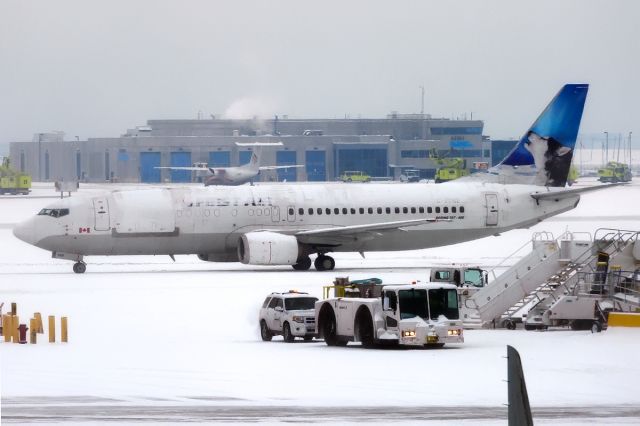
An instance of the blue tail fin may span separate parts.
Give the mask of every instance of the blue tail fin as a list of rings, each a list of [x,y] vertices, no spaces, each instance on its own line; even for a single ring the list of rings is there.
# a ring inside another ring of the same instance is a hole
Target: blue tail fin
[[[588,89],[588,84],[567,84],[557,94],[521,139],[516,146],[501,163],[491,169],[491,173],[500,175],[507,178],[508,183],[525,183],[546,186],[555,186],[564,187],[567,179]]]

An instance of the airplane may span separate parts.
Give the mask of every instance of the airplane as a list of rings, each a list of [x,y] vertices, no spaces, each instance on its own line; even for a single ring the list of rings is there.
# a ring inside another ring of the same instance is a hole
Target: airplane
[[[231,186],[240,185],[253,180],[257,176],[260,171],[305,167],[301,165],[269,166],[259,166],[260,162],[261,147],[268,146],[283,146],[282,142],[272,143],[257,142],[251,143],[242,143],[236,142],[236,146],[245,146],[256,147],[253,152],[249,163],[235,167],[209,167],[202,163],[192,166],[163,166],[154,168],[160,169],[181,170],[201,172],[205,172],[209,174],[204,180],[204,186],[217,185],[227,185]]]
[[[196,254],[202,261],[223,262],[240,262],[251,265],[290,265],[295,270],[308,270],[312,264],[311,255],[318,255],[312,263],[318,271],[334,270],[335,260],[328,254],[334,252],[360,252],[411,250],[443,246],[500,234],[509,230],[528,228],[548,218],[575,208],[579,203],[581,193],[612,185],[565,189],[567,178],[588,89],[588,84],[567,84],[561,89],[510,153],[498,164],[485,173],[479,173],[437,185],[425,183],[399,187],[390,183],[345,184],[333,183],[271,184],[229,187],[222,186],[117,190],[105,194],[59,200],[14,228],[14,235],[25,242],[52,252],[52,257],[74,261],[73,272],[82,273],[86,271],[85,256],[100,255],[163,255]]]

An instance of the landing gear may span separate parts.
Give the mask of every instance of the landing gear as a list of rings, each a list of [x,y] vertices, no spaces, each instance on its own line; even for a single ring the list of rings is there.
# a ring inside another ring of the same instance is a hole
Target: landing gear
[[[335,266],[335,261],[332,257],[324,255],[325,254],[321,254],[315,259],[314,264],[316,270],[319,271],[333,270]]]
[[[73,271],[78,274],[81,274],[85,272],[86,270],[86,264],[83,262],[76,262],[73,266]]]
[[[312,264],[311,259],[307,256],[306,256],[301,259],[300,259],[298,263],[292,265],[293,269],[299,271],[305,270],[309,270]]]

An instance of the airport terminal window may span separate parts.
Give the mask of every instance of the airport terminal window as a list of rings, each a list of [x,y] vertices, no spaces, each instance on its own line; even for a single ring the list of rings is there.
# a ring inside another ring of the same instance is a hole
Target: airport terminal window
[[[69,213],[69,209],[46,209],[46,208],[41,210],[38,214],[39,215],[51,216],[52,217],[57,218],[68,215]]]
[[[419,213],[424,213],[424,207],[419,207]]]

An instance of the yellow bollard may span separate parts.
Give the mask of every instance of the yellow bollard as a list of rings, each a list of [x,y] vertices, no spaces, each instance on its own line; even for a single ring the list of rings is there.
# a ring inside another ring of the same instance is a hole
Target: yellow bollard
[[[42,334],[44,333],[42,319],[41,313],[37,312],[33,314],[36,321],[36,326],[37,324],[36,331],[37,333]]]
[[[3,332],[4,342],[7,343],[11,342],[11,338],[12,336],[11,332],[12,326],[11,315],[7,314],[2,316],[3,322]]]
[[[51,343],[55,343],[55,316],[50,316],[48,317],[49,329],[49,342]]]
[[[12,342],[15,343],[19,343],[19,330],[18,328],[20,323],[19,321],[19,317],[16,315],[12,315],[12,329],[11,327],[12,335]]]
[[[37,319],[35,318],[31,318],[30,321],[30,344],[36,344],[37,342]]]
[[[14,302],[12,302],[11,305],[11,309],[10,314],[15,316],[16,314],[17,316],[17,304]]]
[[[66,343],[68,342],[68,338],[67,317],[61,317],[61,342]]]

